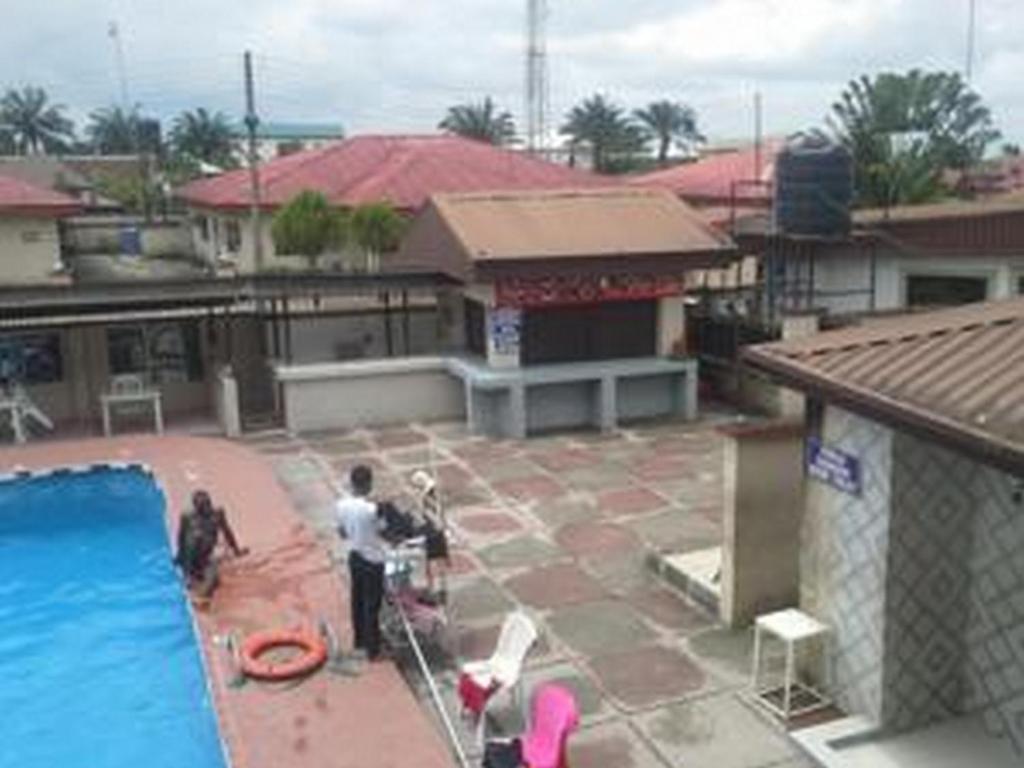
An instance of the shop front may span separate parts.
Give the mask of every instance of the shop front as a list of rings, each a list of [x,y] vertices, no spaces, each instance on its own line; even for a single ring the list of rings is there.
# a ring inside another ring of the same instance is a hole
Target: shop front
[[[696,412],[696,362],[684,355],[684,272],[723,263],[734,254],[731,243],[702,223],[693,211],[668,193],[618,189],[568,192],[437,195],[414,222],[397,258],[399,264],[433,267],[464,283],[454,309],[461,317],[462,349],[445,364],[464,387],[467,420],[473,429],[490,435],[518,437],[547,430],[586,427],[610,429],[623,421],[665,417],[692,418]]]

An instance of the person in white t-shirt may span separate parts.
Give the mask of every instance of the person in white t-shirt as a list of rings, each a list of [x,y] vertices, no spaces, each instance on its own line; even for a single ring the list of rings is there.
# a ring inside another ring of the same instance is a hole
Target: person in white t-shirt
[[[351,496],[339,499],[336,506],[339,533],[350,542],[350,551],[348,559],[351,595],[351,616],[355,648],[364,651],[370,660],[379,659],[381,648],[381,636],[379,616],[383,596],[384,576],[385,544],[380,535],[385,523],[378,513],[378,505],[369,499],[373,484],[372,470],[364,465],[357,465],[350,473]]]

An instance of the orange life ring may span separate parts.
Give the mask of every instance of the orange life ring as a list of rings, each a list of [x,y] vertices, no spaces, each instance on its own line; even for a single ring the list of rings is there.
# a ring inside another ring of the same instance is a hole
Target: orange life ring
[[[247,637],[241,646],[241,668],[246,675],[253,678],[265,680],[285,680],[307,674],[319,668],[327,659],[327,646],[321,637],[315,632],[296,630],[268,630],[255,633]],[[290,659],[279,664],[260,659],[268,650],[281,647],[298,647],[303,652]]]

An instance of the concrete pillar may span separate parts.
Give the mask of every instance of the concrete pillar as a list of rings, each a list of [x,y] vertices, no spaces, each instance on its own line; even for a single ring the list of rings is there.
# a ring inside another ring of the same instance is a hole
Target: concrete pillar
[[[658,299],[657,315],[657,354],[661,356],[671,356],[680,352],[685,344],[685,312],[683,296],[675,296],[665,297]]]
[[[225,366],[219,373],[217,377],[217,387],[216,400],[219,420],[225,435],[230,438],[240,437],[242,433],[237,382],[229,365]]]
[[[601,378],[599,386],[599,404],[598,425],[601,430],[605,432],[614,430],[617,425],[617,379],[611,375],[607,375]]]
[[[724,465],[725,502],[724,509],[720,612],[722,621],[731,627],[748,625],[757,615],[797,604],[799,592],[800,525],[803,507],[803,423],[784,421],[765,424],[729,426],[720,429],[726,437]]]
[[[506,428],[508,436],[515,439],[525,439],[527,431],[526,390],[522,383],[509,387],[509,416]]]
[[[782,340],[787,341],[814,335],[820,331],[820,315],[815,312],[786,315],[782,321]],[[781,388],[779,400],[780,417],[785,419],[802,420],[805,412],[805,398],[801,393],[785,388]]]

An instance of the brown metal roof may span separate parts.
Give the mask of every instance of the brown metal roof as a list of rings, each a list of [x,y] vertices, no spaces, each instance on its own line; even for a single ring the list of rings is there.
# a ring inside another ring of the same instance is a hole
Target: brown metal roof
[[[680,273],[688,269],[716,266],[735,254],[734,243],[667,190],[605,188],[562,191],[505,192],[435,195],[413,224],[396,259],[397,263],[427,265],[463,278],[474,276],[479,278],[518,271],[549,272],[606,270]]]
[[[617,189],[436,195],[433,200],[442,216],[457,235],[472,261],[510,260],[695,253],[732,251],[729,239],[716,231],[688,206],[667,190]]]
[[[971,305],[953,309],[875,320],[862,326],[819,334],[808,338],[751,347],[743,353],[746,362],[781,379],[786,384],[886,422],[920,432],[1017,473],[1024,471],[1024,297],[1010,300]]]
[[[1009,193],[978,200],[953,200],[935,203],[897,206],[886,209],[882,208],[864,209],[854,212],[853,217],[856,225],[871,225],[889,222],[912,222],[992,216],[1001,214],[1024,213],[1024,192],[1017,191]]]

